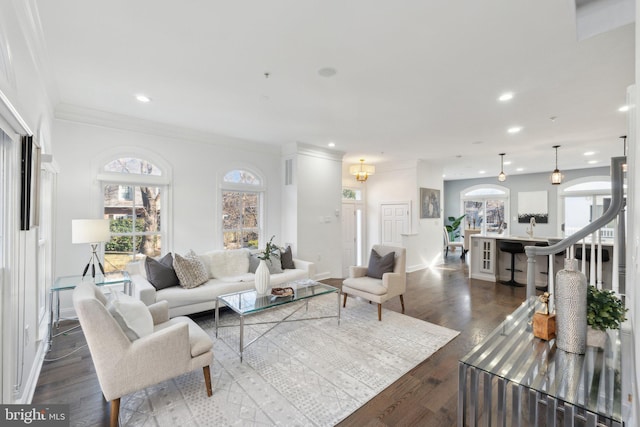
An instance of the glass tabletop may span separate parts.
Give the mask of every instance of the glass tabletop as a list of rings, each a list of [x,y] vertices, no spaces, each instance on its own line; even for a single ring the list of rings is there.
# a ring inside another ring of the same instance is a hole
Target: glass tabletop
[[[510,315],[482,342],[463,358],[460,362],[553,397],[617,421],[621,420],[621,369],[620,330],[608,330],[604,347],[587,346],[586,354],[580,355],[566,352],[556,348],[555,340],[546,341],[533,337],[531,322],[534,312],[542,309],[542,305],[535,297],[531,297]]]
[[[126,271],[118,271],[114,272],[109,272],[104,275],[100,274],[96,274],[94,283],[98,286],[104,286],[122,284],[130,281],[129,273]],[[85,276],[83,280],[82,275],[76,275],[72,276],[64,276],[56,278],[55,282],[51,289],[53,291],[73,289],[81,282],[84,280],[94,280],[89,276]]]
[[[277,306],[303,300],[324,294],[337,293],[338,289],[332,286],[311,280],[299,280],[282,284],[281,287],[291,287],[294,291],[293,295],[282,297],[278,297],[270,294],[264,295],[258,295],[255,290],[251,290],[233,293],[219,296],[218,299],[240,315],[258,312]]]

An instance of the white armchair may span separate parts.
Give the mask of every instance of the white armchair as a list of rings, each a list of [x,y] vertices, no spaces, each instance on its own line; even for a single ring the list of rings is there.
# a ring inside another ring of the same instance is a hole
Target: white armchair
[[[381,322],[382,310],[382,303],[396,296],[400,297],[403,314],[405,310],[403,296],[406,290],[406,249],[401,247],[374,245],[373,249],[382,257],[394,251],[394,261],[393,272],[388,272],[383,274],[381,279],[367,276],[368,267],[364,266],[350,266],[349,271],[349,277],[343,281],[342,292],[344,294],[343,307],[346,307],[347,296],[350,295],[362,298],[378,304],[378,318]]]
[[[148,307],[153,323],[153,329],[150,334],[131,341],[107,307],[107,299],[100,289],[90,282],[83,282],[73,291],[73,303],[90,351],[102,391],[106,400],[111,402],[110,422],[113,427],[118,425],[120,398],[125,395],[199,368],[203,368],[207,396],[212,396],[210,372],[209,365],[213,362],[212,340],[197,324],[187,317],[177,317],[169,320],[167,301],[156,303]]]

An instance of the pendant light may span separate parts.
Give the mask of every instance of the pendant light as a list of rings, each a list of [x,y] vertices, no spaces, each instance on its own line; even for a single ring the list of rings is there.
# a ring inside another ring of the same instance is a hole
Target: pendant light
[[[556,145],[552,147],[555,149],[555,155],[556,159],[555,164],[555,168],[551,175],[551,184],[554,185],[558,185],[562,183],[562,179],[563,177],[559,169],[558,168],[558,157],[557,152],[560,145]]]
[[[622,166],[622,170],[623,172],[627,172],[626,153],[627,147],[626,140],[627,136],[625,135],[619,137],[622,139],[623,139],[623,154],[625,158],[625,162]]]
[[[364,164],[364,159],[360,159],[360,164],[351,165],[349,169],[350,174],[355,176],[357,181],[362,183],[366,182],[369,176],[375,174],[375,166],[371,165]]]
[[[501,161],[501,171],[498,176],[498,180],[499,182],[503,182],[505,181],[507,176],[506,175],[503,170],[503,165],[504,155],[507,153],[500,153]]]

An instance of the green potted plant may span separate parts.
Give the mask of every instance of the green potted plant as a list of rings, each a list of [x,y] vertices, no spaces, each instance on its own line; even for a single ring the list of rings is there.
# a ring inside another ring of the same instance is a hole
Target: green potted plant
[[[614,292],[610,290],[598,289],[593,286],[588,286],[587,299],[587,324],[592,328],[596,330],[605,331],[608,329],[619,329],[621,325],[626,319],[625,314],[627,310],[624,306],[622,301],[616,296]]]
[[[452,216],[448,216],[448,221],[452,224],[444,225],[449,235],[449,241],[456,241],[460,234],[459,229],[462,221],[466,215],[464,214],[457,218]]]

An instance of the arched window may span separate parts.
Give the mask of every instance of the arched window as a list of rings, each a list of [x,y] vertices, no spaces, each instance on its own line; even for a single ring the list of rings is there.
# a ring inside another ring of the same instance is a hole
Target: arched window
[[[221,189],[222,211],[222,226],[223,244],[225,249],[233,249],[242,248],[257,249],[263,236],[262,230],[263,216],[264,192],[263,179],[256,173],[243,169],[235,169],[227,172],[223,177]]]
[[[147,159],[130,156],[118,157],[104,164],[98,178],[103,191],[103,215],[110,220],[111,239],[105,246],[105,271],[123,270],[127,263],[141,256],[158,256],[162,254],[162,245],[166,233],[163,229],[163,223],[166,219],[163,207],[165,203],[164,196],[169,185],[161,167]]]
[[[561,211],[559,217],[563,219],[560,225],[559,235],[565,236],[570,236],[587,225],[594,220],[600,217],[608,207],[611,201],[611,184],[610,177],[606,176],[594,176],[577,179],[567,182],[558,189],[558,195],[560,202]],[[602,229],[602,238],[613,238],[615,224],[612,222]]]
[[[501,234],[507,227],[509,201],[509,189],[505,187],[487,184],[470,187],[460,192],[462,210],[461,214],[464,214],[466,223],[463,227],[481,229],[482,233],[489,234]]]

